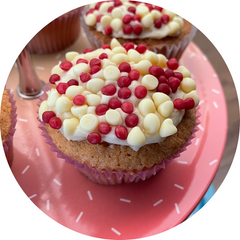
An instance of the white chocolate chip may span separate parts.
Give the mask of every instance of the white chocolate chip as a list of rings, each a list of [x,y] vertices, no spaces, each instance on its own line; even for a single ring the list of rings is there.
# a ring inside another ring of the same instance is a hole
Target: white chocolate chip
[[[161,12],[160,12],[156,10],[153,10],[149,13],[151,13],[154,20],[161,18],[162,15]]]
[[[92,132],[93,131],[97,128],[98,124],[98,119],[96,115],[89,113],[90,114],[85,114],[80,120],[80,125],[83,130],[88,132]]]
[[[176,15],[176,14],[166,9],[163,9],[162,12],[164,14],[169,15],[171,21]]]
[[[150,134],[154,134],[157,133],[160,127],[160,121],[159,117],[155,114],[154,113],[150,113],[146,115],[143,121],[143,125],[146,131],[146,133]]]
[[[158,55],[156,53],[149,51],[147,51],[144,55],[144,59],[149,61],[153,64],[151,65],[158,65],[159,61]]]
[[[141,20],[142,25],[146,28],[150,28],[153,24],[154,22],[153,17],[151,13],[149,13],[145,15]]]
[[[115,66],[108,66],[104,69],[103,74],[105,79],[108,80],[113,80],[117,81],[120,76],[120,70]]]
[[[115,54],[122,53],[126,54],[127,52],[125,48],[121,46],[118,46],[114,48],[113,47],[112,52]]]
[[[73,86],[69,86],[66,91],[65,94],[71,101],[76,95],[78,95],[82,94],[83,90],[83,87],[82,86],[78,86],[72,85]]]
[[[75,58],[76,57],[80,54],[77,52],[71,51],[73,52],[67,52],[65,56],[67,61],[73,61]]]
[[[103,3],[102,3],[98,11],[100,12],[98,13],[103,13],[107,12],[108,8],[113,5],[112,4],[111,2],[105,2]]]
[[[166,118],[170,117],[170,115],[171,115],[174,108],[173,103],[171,100],[170,101],[166,101],[159,105],[158,110],[158,111],[162,116]]]
[[[148,99],[143,99],[139,104],[139,110],[142,115],[145,116],[150,113],[155,113],[155,109],[156,111],[154,104],[152,100]]]
[[[141,16],[142,17],[143,17],[149,13],[149,10],[147,6],[143,5],[141,5],[139,4],[136,8],[136,14]]]
[[[184,22],[182,18],[178,16],[175,16],[173,19],[173,21],[177,22],[180,26],[180,28],[182,28],[184,24]]]
[[[87,105],[83,105],[81,106],[74,106],[71,108],[71,112],[72,114],[80,119],[86,114],[87,114],[88,105],[87,107]]]
[[[186,77],[191,77],[191,74],[189,70],[184,66],[179,66],[177,70],[178,72],[182,73],[184,79]]]
[[[80,63],[76,65],[73,67],[73,69],[74,73],[79,76],[82,72],[88,73],[90,72],[90,68],[88,64],[84,63]]]
[[[101,101],[101,97],[98,95],[94,94],[91,94],[87,95],[87,102],[89,106],[95,106],[99,105]]]
[[[106,15],[102,17],[100,21],[101,25],[102,25],[103,29],[108,26],[110,26],[112,19],[113,18],[108,15]]]
[[[142,85],[146,87],[148,89],[146,90],[151,90],[155,89],[158,85],[158,83],[159,83],[157,78],[154,76],[150,74],[145,75],[142,79]]]
[[[57,112],[62,113],[70,111],[71,108],[73,104],[67,97],[63,96],[62,96],[58,98],[56,102],[56,108]]]
[[[55,74],[62,75],[60,74],[64,71],[58,66],[60,65],[57,65],[53,67],[51,71],[51,74]]]
[[[129,49],[127,55],[128,53],[128,57],[129,61],[134,61],[132,62],[137,63],[141,61],[142,59],[142,55],[137,51],[133,49]]]
[[[73,135],[79,123],[79,120],[76,118],[72,118],[68,119],[65,119],[63,122],[63,130],[64,136],[68,137]]]
[[[117,64],[118,65],[123,62],[128,62],[128,56],[126,54],[122,53],[117,53],[119,54],[115,54],[111,59],[111,61]]]
[[[132,128],[128,135],[127,140],[128,144],[134,146],[140,146],[144,144],[146,140],[146,138],[144,134],[138,126],[137,126],[133,128]]]
[[[75,118],[74,117],[74,115],[69,111],[70,112],[65,112],[62,114],[62,118],[65,119]]]
[[[155,104],[156,108],[158,108],[160,104],[164,103],[163,102],[171,100],[169,96],[161,92],[157,92],[153,94],[152,97],[153,100]]]
[[[49,110],[49,106],[48,105],[47,100],[46,100],[42,102],[39,108],[39,117],[41,121],[43,121],[42,116],[42,115],[44,112]]]
[[[180,29],[180,25],[176,22],[174,21],[172,21],[168,23],[169,33],[169,35],[174,35],[178,33]]]
[[[108,66],[110,65],[111,66],[116,66],[116,64],[108,59],[103,59],[101,62],[101,68],[104,69]]]
[[[167,67],[166,66],[167,58],[162,54],[157,54],[158,58],[158,64],[157,65],[163,68]]]
[[[111,13],[111,15],[113,18],[117,18],[122,19],[123,15],[123,12],[121,8],[119,7],[117,7],[113,9]]]
[[[123,26],[123,23],[121,19],[117,18],[116,18],[111,21],[111,25],[110,25],[113,29],[113,30],[117,32],[121,30]]]
[[[141,75],[145,75],[149,73],[149,69],[152,65],[150,61],[146,60],[141,60],[140,62],[132,65],[133,70],[134,69],[137,69],[140,73]]]
[[[183,100],[187,99],[188,98],[192,98],[194,100],[195,104],[194,108],[195,107],[199,104],[199,98],[198,94],[196,90],[194,90],[190,92],[184,96]]]
[[[88,26],[94,26],[96,24],[97,20],[97,18],[95,14],[89,13],[91,14],[89,14],[85,17],[85,21]]]
[[[110,109],[106,112],[105,117],[107,122],[112,125],[117,125],[122,124],[122,119],[121,114],[116,110]]]
[[[110,45],[111,49],[116,48],[114,47],[122,46],[120,42],[115,38],[114,37],[111,41]]]
[[[93,93],[96,93],[100,91],[105,85],[105,81],[100,78],[93,78],[89,80],[86,85],[87,89]]]
[[[196,84],[194,80],[192,78],[186,77],[187,78],[183,78],[183,80],[181,82],[180,86],[183,92],[188,93],[196,89]]]
[[[48,97],[47,102],[49,107],[54,107],[56,103],[57,99],[61,96],[55,89],[55,91],[51,91],[51,93]]]
[[[164,138],[172,135],[176,133],[177,132],[177,128],[174,125],[172,119],[168,118],[166,119],[165,119],[161,125],[160,130],[159,132],[160,136]]]

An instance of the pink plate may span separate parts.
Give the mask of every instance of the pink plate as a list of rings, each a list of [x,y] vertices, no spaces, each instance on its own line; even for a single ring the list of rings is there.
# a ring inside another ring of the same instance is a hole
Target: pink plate
[[[50,151],[49,145],[45,143],[38,126],[37,115],[37,100],[24,100],[16,96],[18,111],[18,121],[14,141],[14,150],[15,158],[12,167],[12,171],[20,186],[33,203],[48,216],[66,227],[80,233],[95,237],[107,239],[125,239],[146,237],[163,232],[175,226],[185,220],[195,208],[208,188],[216,172],[220,162],[226,138],[227,128],[227,115],[224,94],[217,75],[205,56],[194,44],[190,43],[182,58],[181,63],[189,69],[198,86],[197,90],[201,99],[200,103],[201,123],[191,146],[188,146],[186,151],[155,176],[144,182],[111,186],[103,186],[92,182],[79,173],[72,165],[66,163],[61,159],[57,159],[56,154]]]

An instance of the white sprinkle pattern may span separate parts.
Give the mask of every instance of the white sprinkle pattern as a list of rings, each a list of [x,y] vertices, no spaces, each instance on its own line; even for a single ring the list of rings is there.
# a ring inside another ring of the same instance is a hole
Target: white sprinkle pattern
[[[54,182],[60,186],[62,185],[58,180],[54,179],[53,180]]]
[[[218,161],[216,158],[215,160],[209,163],[209,165],[212,165]]]
[[[176,202],[175,205],[176,211],[179,215],[180,213],[179,208]]]
[[[182,190],[185,188],[177,184],[174,184],[174,186]]]
[[[214,100],[213,104],[215,108],[218,108],[218,105]]]
[[[200,130],[204,131],[204,128],[199,124],[198,126]]]
[[[48,211],[50,208],[50,202],[51,201],[47,200],[47,206],[46,207]]]
[[[188,164],[188,162],[184,161],[178,161],[178,163],[183,164]]]
[[[195,56],[195,53],[193,51],[189,56],[189,58],[191,58]]]
[[[24,170],[23,169],[22,174],[23,174],[27,171],[30,166],[28,166],[30,165],[26,166]]]
[[[40,156],[39,149],[37,148],[35,149],[37,156]]]
[[[59,55],[56,55],[55,59],[59,59],[61,56],[61,54],[57,54]]]
[[[212,93],[213,92],[217,94],[221,94],[220,93],[218,90],[214,89],[212,89]]]
[[[45,70],[45,68],[41,66],[36,66],[36,69],[41,70]]]
[[[204,102],[204,100],[201,100],[199,103],[199,105],[203,104]]]
[[[204,61],[208,61],[207,57],[204,55],[203,56]]]
[[[37,196],[37,194],[35,194],[31,196],[28,198],[31,199]]]
[[[164,199],[160,199],[160,200],[153,204],[154,207],[161,203],[163,200]]]
[[[195,146],[197,146],[199,142],[199,137],[197,140],[196,138]]]
[[[111,228],[112,231],[118,235],[121,235],[121,233],[114,228]]]
[[[78,222],[83,214],[83,212],[81,212],[78,217],[77,216],[76,222]]]
[[[24,122],[28,122],[28,120],[27,119],[19,118],[18,121]]]
[[[90,191],[87,191],[88,195],[90,200],[93,200],[92,196]]]
[[[127,199],[122,198],[120,198],[120,201],[130,203],[132,201]]]

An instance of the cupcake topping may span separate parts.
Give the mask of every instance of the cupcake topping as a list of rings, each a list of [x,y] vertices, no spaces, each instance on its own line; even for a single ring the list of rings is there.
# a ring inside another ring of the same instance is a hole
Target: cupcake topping
[[[189,71],[174,59],[167,60],[162,54],[156,54],[150,51],[142,44],[137,46],[132,43],[122,45],[114,38],[110,45],[96,50],[81,54],[66,54],[67,60],[53,67],[49,82],[57,86],[47,92],[49,98],[42,102],[39,111],[39,116],[42,121],[49,123],[52,128],[59,129],[68,140],[81,141],[87,139],[90,143],[95,144],[105,141],[114,144],[127,145],[137,150],[145,144],[160,142],[177,131],[176,126],[180,123],[185,111],[193,108],[198,105],[199,99],[196,89],[196,85]]]
[[[85,22],[88,26],[95,27],[97,31],[101,32],[105,35],[108,35],[112,37],[119,38],[119,37],[124,38],[130,39],[137,38],[152,38],[161,39],[167,36],[175,36],[179,34],[181,29],[183,25],[183,19],[174,13],[170,11],[160,7],[147,3],[136,1],[118,0],[110,1],[103,1],[95,3],[89,5],[87,10],[84,16]]]

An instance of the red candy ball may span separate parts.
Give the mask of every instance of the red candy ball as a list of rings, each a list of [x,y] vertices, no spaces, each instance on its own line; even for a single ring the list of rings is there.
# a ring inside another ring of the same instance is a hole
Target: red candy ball
[[[133,112],[134,111],[134,107],[132,103],[130,102],[124,102],[121,106],[122,111],[129,114]]]
[[[111,49],[110,45],[106,44],[104,44],[100,47],[103,49]]]
[[[114,2],[114,6],[117,7],[122,5],[122,2],[119,0],[115,0]]]
[[[133,20],[136,21],[141,22],[141,17],[139,15],[135,14],[133,17]]]
[[[172,69],[166,69],[164,73],[165,77],[168,78],[175,76],[174,75],[174,73]]]
[[[117,81],[117,83],[120,88],[127,87],[131,84],[131,79],[130,78],[125,76],[121,76]]]
[[[96,73],[101,70],[101,67],[97,65],[95,65],[91,67],[90,70],[90,74],[92,75]]]
[[[143,30],[141,25],[139,24],[138,24],[134,26],[133,29],[134,34],[139,35],[142,33],[142,29]]]
[[[94,133],[90,133],[87,137],[87,141],[88,139],[89,143],[93,144],[97,144],[101,142],[101,135],[99,133],[93,132]]]
[[[84,104],[86,100],[85,96],[81,95],[76,95],[73,99],[73,103],[78,106],[80,106]]]
[[[128,131],[127,128],[121,125],[120,125],[118,126],[117,126],[115,130],[115,134],[118,138],[122,140],[126,140],[128,135]]]
[[[91,48],[87,48],[82,52],[85,54],[89,52],[92,52],[94,50]]]
[[[49,122],[51,118],[56,116],[56,114],[52,111],[46,111],[42,114],[42,118],[45,123],[49,123]]]
[[[134,80],[138,80],[140,76],[140,72],[136,69],[132,70],[129,72],[129,73],[128,77],[133,81]]]
[[[131,42],[126,42],[128,43],[124,43],[123,46],[126,50],[127,51],[131,49],[134,49],[134,44]]]
[[[88,61],[85,59],[79,58],[76,62],[76,64],[83,63],[88,64]]]
[[[170,88],[171,88],[173,93],[175,93],[180,85],[180,80],[179,79],[174,77],[170,77],[168,80],[168,84]]]
[[[57,92],[60,94],[65,94],[66,91],[69,86],[67,83],[59,83],[56,88]]]
[[[56,82],[60,80],[60,76],[57,74],[52,74],[49,79],[49,81],[51,84],[55,84]]]
[[[178,72],[174,72],[174,77],[178,78],[181,82],[183,80],[183,76],[182,73]]]
[[[51,128],[56,129],[60,129],[62,125],[62,122],[60,118],[56,117],[52,117],[49,121],[49,126],[50,124]]]
[[[169,84],[164,83],[160,83],[157,88],[157,92],[161,92],[167,94],[165,95],[169,95],[171,91],[169,86],[167,85]]]
[[[155,6],[154,9],[160,11],[161,13],[163,8],[158,6],[157,6]]]
[[[126,87],[122,87],[124,88],[119,89],[118,93],[118,97],[121,99],[128,99],[131,95],[132,93],[130,89]]]
[[[167,24],[170,20],[169,16],[165,14],[163,16],[162,14],[161,20],[163,24]]]
[[[185,109],[185,104],[183,100],[184,99],[178,98],[173,101],[174,107],[175,109],[180,110]]]
[[[156,28],[158,29],[161,28],[162,24],[162,22],[160,18],[159,19],[155,19],[154,22],[155,29]]]
[[[132,26],[130,25],[125,25],[123,28],[124,35],[125,34],[131,34],[133,30]]]
[[[145,86],[140,85],[136,87],[135,90],[135,96],[139,99],[140,99],[144,98],[147,94],[147,90]]]
[[[159,75],[164,75],[164,71],[163,68],[160,67],[156,65],[152,65],[149,69],[149,73],[154,76],[158,78],[161,76]]]
[[[160,76],[158,79],[159,83],[167,83],[167,80],[165,76]]]
[[[131,67],[129,63],[127,62],[123,62],[119,65],[118,69],[119,67],[120,72],[128,72],[128,74],[131,70]]]
[[[139,52],[141,54],[146,53],[144,52],[148,49],[147,48],[144,44],[139,44],[136,48],[135,50]]]
[[[108,134],[111,130],[111,126],[107,123],[103,122],[99,124],[98,127],[98,131],[103,134]]]
[[[166,63],[169,69],[176,70],[179,66],[178,62],[175,58],[171,58],[171,59],[166,62],[168,63]]]
[[[80,80],[84,83],[89,81],[91,78],[91,76],[87,73],[82,73],[80,76]]]
[[[108,27],[105,27],[104,31],[106,35],[111,35],[113,30],[111,26],[106,26]]]
[[[117,98],[112,98],[110,99],[108,104],[111,109],[113,109],[120,108],[122,104],[120,100]]]
[[[188,110],[192,109],[193,107],[194,109],[195,104],[194,100],[192,99],[194,98],[188,98],[184,100],[185,109]]]
[[[103,53],[99,55],[99,59],[103,60],[104,59],[108,59],[108,55],[105,53]]]
[[[107,11],[109,12],[107,13],[111,13],[112,11],[115,7],[114,6],[110,6]]]
[[[109,107],[107,104],[100,104],[96,107],[95,112],[96,114],[100,116],[103,115],[108,111]]]
[[[101,89],[102,94],[109,96],[111,96],[115,94],[117,90],[115,86],[111,84],[109,84],[105,86]]]
[[[66,71],[70,70],[73,65],[70,61],[63,61],[59,66],[62,70]]]
[[[101,66],[101,60],[97,58],[92,58],[94,59],[91,59],[89,65],[91,66],[89,67],[97,66]]]
[[[78,81],[74,79],[69,80],[67,83],[70,87],[71,86],[73,85],[78,86],[79,85]]]
[[[101,14],[97,16],[97,22],[100,22],[102,17],[103,17],[103,14]]]
[[[125,122],[128,127],[134,127],[138,125],[139,119],[137,115],[133,113],[131,114],[130,114],[125,118]]]
[[[122,20],[123,23],[125,24],[129,24],[133,19],[131,15],[128,14],[124,16]]]
[[[132,6],[127,9],[127,10],[132,13],[135,14],[136,10],[136,8]]]

